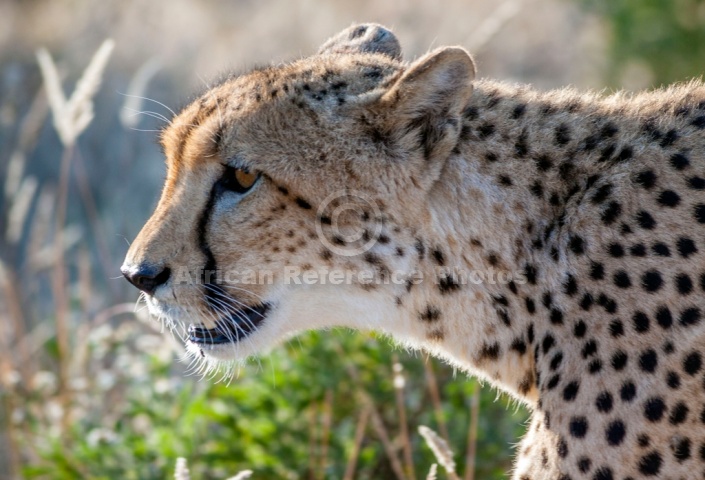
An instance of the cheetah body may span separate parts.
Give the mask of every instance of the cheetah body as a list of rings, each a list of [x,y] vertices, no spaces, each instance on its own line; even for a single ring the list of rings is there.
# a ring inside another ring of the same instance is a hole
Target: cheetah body
[[[210,362],[245,358],[303,330],[341,325],[386,332],[404,345],[429,351],[507,391],[532,409],[532,423],[518,450],[514,479],[551,479],[702,478],[705,474],[705,239],[705,87],[699,81],[636,95],[617,94],[606,97],[567,90],[539,93],[527,87],[474,79],[474,64],[460,48],[439,49],[410,64],[402,62],[398,43],[389,30],[370,25],[352,27],[330,40],[318,54],[287,65],[260,70],[228,80],[201,96],[174,119],[162,138],[170,170],[159,206],[129,251],[124,270],[147,293],[151,311],[172,321],[199,324],[188,342],[190,350]],[[307,271],[321,269],[370,270],[379,282],[354,281],[345,285],[285,283],[282,271],[291,264]],[[222,279],[197,285],[177,281],[177,265],[198,278],[215,265],[220,269],[271,269],[274,282],[238,286]],[[324,205],[343,191],[358,214],[340,217],[336,232]],[[234,168],[260,175],[252,190],[234,194],[227,178]],[[259,312],[261,319],[248,314],[228,342],[213,341],[213,336],[228,336],[221,324],[243,315],[241,305]],[[135,270],[144,265],[159,269],[163,282],[135,278]],[[456,272],[485,272],[482,282],[464,279]],[[404,282],[383,281],[402,271]],[[362,231],[362,237],[351,241],[343,234]]]

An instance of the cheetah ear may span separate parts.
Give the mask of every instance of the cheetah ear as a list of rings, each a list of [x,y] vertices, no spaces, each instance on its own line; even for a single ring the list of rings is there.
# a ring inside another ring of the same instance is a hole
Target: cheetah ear
[[[319,49],[318,54],[326,54],[337,53],[341,54],[354,53],[381,53],[397,60],[401,60],[401,48],[399,42],[394,34],[386,28],[377,24],[370,23],[366,24],[353,25],[327,40]]]
[[[460,47],[443,47],[427,54],[413,63],[383,95],[380,101],[386,113],[388,128],[402,135],[402,142],[410,141],[409,148],[421,146],[427,159],[439,155],[447,156],[456,144],[460,129],[460,117],[472,94],[472,81],[476,75],[474,61],[466,50]]]

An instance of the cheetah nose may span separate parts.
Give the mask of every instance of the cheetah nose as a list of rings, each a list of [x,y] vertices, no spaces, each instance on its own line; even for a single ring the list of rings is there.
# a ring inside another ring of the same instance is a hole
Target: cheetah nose
[[[121,268],[121,272],[130,283],[148,295],[152,295],[157,287],[167,282],[170,276],[171,271],[168,267],[164,267],[147,264],[133,265],[125,263]]]

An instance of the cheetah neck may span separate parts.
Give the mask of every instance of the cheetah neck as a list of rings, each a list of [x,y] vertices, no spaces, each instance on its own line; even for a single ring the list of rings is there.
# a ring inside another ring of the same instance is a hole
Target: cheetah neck
[[[412,298],[406,305],[408,314],[418,324],[413,329],[407,322],[399,323],[403,331],[392,333],[397,337],[412,338],[424,348],[503,388],[531,405],[537,398],[534,358],[535,338],[550,327],[550,315],[538,316],[536,302],[550,303],[550,292],[564,288],[557,273],[564,259],[558,237],[564,222],[597,180],[632,152],[610,141],[619,127],[610,121],[610,106],[567,92],[560,94],[539,94],[528,89],[489,82],[479,82],[470,105],[465,110],[460,143],[446,163],[441,175],[429,195],[427,223],[421,230],[424,248],[420,265],[425,277],[434,277],[434,282],[425,282],[411,290]],[[460,272],[457,284],[440,273],[449,269]],[[598,122],[600,137],[590,136]],[[606,218],[612,214],[609,203],[604,206]],[[537,281],[537,268],[542,271]]]

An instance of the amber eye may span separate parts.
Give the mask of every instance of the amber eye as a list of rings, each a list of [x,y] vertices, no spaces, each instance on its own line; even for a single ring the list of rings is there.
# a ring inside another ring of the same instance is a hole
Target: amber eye
[[[217,185],[220,189],[240,193],[244,193],[253,187],[259,177],[259,174],[248,172],[244,170],[229,166],[226,166],[222,177],[218,180]]]

